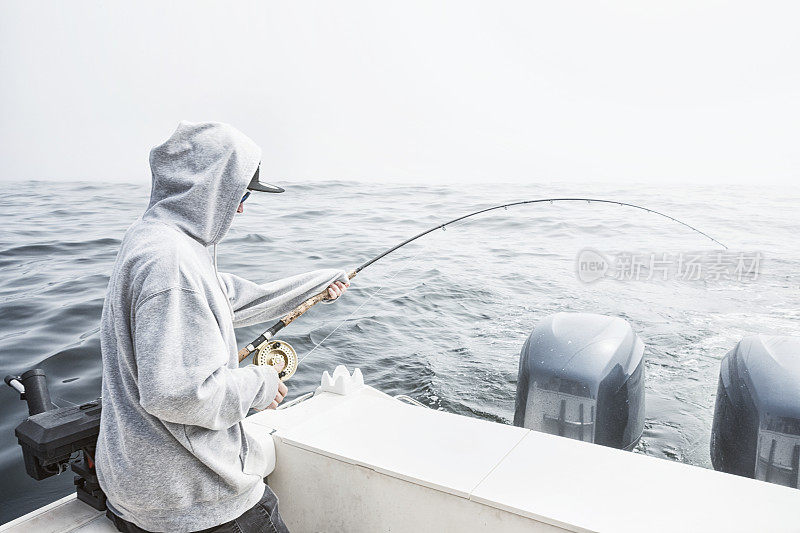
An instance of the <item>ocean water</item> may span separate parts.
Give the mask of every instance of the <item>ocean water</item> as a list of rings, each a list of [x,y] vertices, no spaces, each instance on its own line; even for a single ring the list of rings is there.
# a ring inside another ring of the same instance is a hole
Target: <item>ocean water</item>
[[[507,424],[512,422],[519,350],[538,320],[559,311],[604,313],[627,319],[646,344],[646,427],[636,452],[710,468],[708,447],[720,360],[745,334],[799,334],[800,189],[754,187],[637,187],[535,183],[523,185],[408,186],[342,182],[287,185],[284,195],[253,195],[219,249],[219,268],[260,282],[322,267],[352,267],[410,235],[471,210],[501,202],[553,196],[590,196],[643,204],[697,226],[752,262],[756,256],[760,274],[754,279],[644,275],[585,283],[576,276],[576,257],[587,247],[610,258],[713,254],[718,246],[670,220],[630,208],[586,203],[539,204],[497,211],[434,233],[362,271],[340,303],[315,308],[281,333],[303,356],[331,332],[331,336],[305,359],[290,383],[290,398],[314,388],[322,372],[341,364],[361,368],[368,383],[390,394],[407,394],[430,407]],[[121,184],[106,188],[89,183],[40,182],[0,183],[0,370],[5,376],[38,366],[46,371],[53,401],[61,407],[98,397],[101,379],[98,326],[107,280],[124,230],[146,208],[149,185]],[[0,394],[0,524],[73,491],[70,472],[38,483],[26,477],[13,429],[28,413],[15,392],[5,386]],[[261,332],[257,326],[238,331],[241,346]]]

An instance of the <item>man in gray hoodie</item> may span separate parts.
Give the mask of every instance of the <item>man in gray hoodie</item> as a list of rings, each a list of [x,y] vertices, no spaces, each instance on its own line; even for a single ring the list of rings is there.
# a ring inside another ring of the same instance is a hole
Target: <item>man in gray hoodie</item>
[[[101,347],[103,363],[102,414],[96,457],[97,475],[117,527],[122,531],[189,532],[209,529],[215,531],[285,531],[274,495],[264,483],[266,457],[257,440],[247,436],[241,422],[250,409],[263,409],[277,404],[287,392],[272,367],[250,365],[239,368],[234,328],[274,320],[328,285],[331,297],[339,296],[347,280],[345,271],[319,270],[260,285],[216,269],[216,245],[224,238],[249,187],[259,191],[270,189],[254,179],[262,152],[248,137],[224,123],[181,123],[171,138],[151,151],[152,189],[148,209],[125,233],[110,280],[101,320]]]

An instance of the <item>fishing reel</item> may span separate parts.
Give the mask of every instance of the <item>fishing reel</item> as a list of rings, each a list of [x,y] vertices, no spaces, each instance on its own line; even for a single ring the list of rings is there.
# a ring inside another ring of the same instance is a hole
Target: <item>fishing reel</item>
[[[293,347],[287,342],[279,340],[268,340],[257,347],[253,357],[253,363],[260,366],[267,365],[271,366],[275,368],[281,381],[286,381],[296,372],[298,365],[298,359],[297,354]]]

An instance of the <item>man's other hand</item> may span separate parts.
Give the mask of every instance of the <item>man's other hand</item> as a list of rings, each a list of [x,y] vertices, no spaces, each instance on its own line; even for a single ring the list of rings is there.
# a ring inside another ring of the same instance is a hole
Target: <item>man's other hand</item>
[[[288,388],[283,382],[279,382],[278,387],[278,391],[273,401],[268,407],[268,409],[276,409],[277,407],[282,401],[288,393]]]
[[[340,281],[336,281],[330,284],[328,288],[328,292],[329,300],[335,300],[345,292],[350,285],[349,281],[345,283]]]

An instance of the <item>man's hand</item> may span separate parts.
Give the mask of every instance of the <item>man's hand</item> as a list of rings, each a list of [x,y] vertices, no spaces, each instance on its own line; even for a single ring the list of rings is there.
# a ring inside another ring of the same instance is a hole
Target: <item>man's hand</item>
[[[336,281],[328,286],[328,290],[329,300],[335,300],[345,292],[350,285],[349,281],[345,283],[340,281]]]
[[[284,399],[288,392],[288,388],[283,382],[279,382],[278,387],[278,391],[272,403],[266,408],[271,409],[276,409],[279,403]]]

